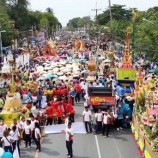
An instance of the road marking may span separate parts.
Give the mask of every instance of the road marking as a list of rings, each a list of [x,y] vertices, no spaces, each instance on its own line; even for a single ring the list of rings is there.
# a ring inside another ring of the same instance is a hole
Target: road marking
[[[99,145],[97,135],[95,135],[96,145],[97,146],[98,158],[101,158],[101,155]]]
[[[114,135],[112,136],[114,136],[113,140],[115,145],[118,156],[118,158],[122,158],[122,156],[118,146]]]

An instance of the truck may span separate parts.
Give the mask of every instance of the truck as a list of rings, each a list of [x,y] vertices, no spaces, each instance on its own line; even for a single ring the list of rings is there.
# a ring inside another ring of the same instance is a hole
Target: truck
[[[103,87],[90,87],[88,88],[89,96],[89,104],[92,106],[94,111],[98,110],[96,109],[100,109],[104,110],[106,109],[110,109],[112,110],[115,106],[116,102],[115,99],[115,95],[112,89],[113,88]]]

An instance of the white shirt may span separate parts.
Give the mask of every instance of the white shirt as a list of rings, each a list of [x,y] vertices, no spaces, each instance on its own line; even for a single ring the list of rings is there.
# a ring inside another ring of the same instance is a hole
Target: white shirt
[[[96,120],[98,121],[102,121],[102,116],[103,116],[101,112],[100,113],[96,113],[95,116]]]
[[[6,138],[4,137],[0,140],[3,141],[4,144],[4,146],[11,146],[11,143],[10,144],[11,140],[13,140],[13,138],[11,136],[7,136]],[[6,138],[8,138],[6,139]],[[7,140],[7,139],[9,139]]]
[[[108,118],[112,118],[111,117],[109,114],[107,115],[104,114],[103,121],[104,125],[105,124],[109,123],[107,122]]]
[[[41,138],[41,134],[39,128],[35,128],[35,138],[38,139],[38,134]]]
[[[26,123],[26,121],[22,122],[24,121],[20,121],[20,128],[24,130]]]
[[[65,126],[67,127],[69,122],[69,118],[66,118],[65,121]]]
[[[13,139],[14,140],[16,141],[17,139],[18,141],[20,136],[19,131],[17,131],[13,132],[15,131],[10,131],[10,135]]]
[[[84,116],[84,121],[90,121],[91,111],[86,111],[84,110],[82,115]]]
[[[32,125],[27,125],[26,123],[24,130],[25,130],[25,134],[28,134],[26,135],[30,134],[31,126]]]
[[[37,117],[38,111],[36,107],[37,106],[33,106],[31,110],[32,113],[35,118]]]
[[[18,123],[15,125],[13,123],[10,125],[10,129],[12,129],[13,125],[14,126],[16,126],[16,130],[18,130],[20,128],[20,124]]]
[[[36,120],[32,121],[31,119],[31,127],[33,131],[35,128],[35,123],[39,121]]]
[[[69,141],[73,139],[70,135],[74,136],[73,135],[73,131],[72,128],[68,128],[68,126],[65,131],[66,133],[66,141]]]
[[[0,137],[4,137],[3,136],[4,131],[8,128],[6,124],[2,125],[1,123],[0,126]]]

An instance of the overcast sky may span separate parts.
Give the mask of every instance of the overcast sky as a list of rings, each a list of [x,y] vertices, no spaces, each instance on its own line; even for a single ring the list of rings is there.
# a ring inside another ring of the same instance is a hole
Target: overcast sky
[[[54,11],[55,15],[59,20],[62,24],[65,27],[69,20],[76,17],[91,16],[91,18],[94,18],[95,12],[90,10],[96,8],[96,2],[99,9],[102,9],[102,11],[97,12],[100,13],[105,10],[106,7],[107,9],[109,0],[29,0],[30,2],[30,8],[33,10],[45,11],[47,9],[45,8],[51,7]],[[111,0],[111,4],[117,4],[126,5],[128,9],[129,8],[133,8],[134,7],[139,9],[140,10],[146,10],[149,8],[156,6],[158,6],[158,0]]]

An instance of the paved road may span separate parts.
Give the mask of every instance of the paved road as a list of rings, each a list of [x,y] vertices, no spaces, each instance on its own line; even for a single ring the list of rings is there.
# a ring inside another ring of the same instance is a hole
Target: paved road
[[[105,137],[99,135],[85,134],[75,134],[74,139],[73,147],[74,153],[74,158],[140,158],[140,156],[134,141],[129,130],[127,129],[122,130],[124,131],[120,131],[112,130],[109,136],[109,138],[103,138]],[[35,156],[31,155],[34,153],[33,148],[29,150],[30,149],[25,149],[25,152],[23,149],[23,157],[31,158],[35,157],[42,158],[66,158],[66,154],[67,152],[65,146],[65,135],[61,134],[52,134],[45,136],[43,139],[42,148],[42,152],[41,152]],[[76,119],[77,121],[81,120],[81,114],[83,109],[82,105],[79,104],[75,106],[76,111]]]

